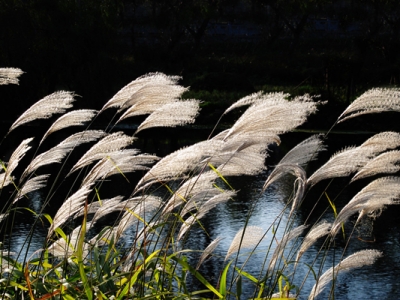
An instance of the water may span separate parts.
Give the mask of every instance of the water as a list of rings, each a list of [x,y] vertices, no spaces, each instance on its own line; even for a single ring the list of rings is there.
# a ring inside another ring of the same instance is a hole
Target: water
[[[289,209],[283,213],[278,227],[277,218],[281,214],[292,191],[293,181],[289,176],[271,186],[265,193],[259,193],[269,173],[265,172],[255,178],[245,177],[230,179],[230,184],[240,191],[235,200],[219,206],[201,220],[208,233],[195,226],[185,243],[185,247],[194,250],[204,249],[211,241],[218,237],[223,237],[212,259],[204,263],[200,270],[205,277],[215,284],[224,265],[224,257],[235,234],[244,226],[251,208],[255,202],[256,208],[249,219],[248,225],[258,226],[268,232],[249,261],[246,262],[246,250],[242,251],[238,259],[238,266],[245,264],[244,270],[255,276],[265,274],[266,268],[263,264],[270,259],[271,253],[276,246],[272,232],[272,227],[276,233],[275,239],[280,240],[284,233],[285,227],[290,219],[294,228],[304,223],[311,224],[327,209],[323,219],[333,222],[333,213],[325,198],[321,198],[313,213],[309,215],[327,183],[318,184],[313,192],[308,195],[305,202],[293,218],[289,219]],[[373,265],[338,275],[334,290],[335,299],[378,299],[396,297],[400,291],[400,229],[398,219],[399,207],[390,207],[375,221],[365,221],[355,230],[347,247],[338,239],[334,252],[332,248],[327,255],[325,263],[321,268],[322,272],[340,261],[344,251],[344,257],[363,249],[378,249],[385,255]],[[42,249],[44,238],[47,233],[48,223],[37,219],[29,211],[19,210],[15,215],[12,234],[8,233],[10,229],[2,228],[3,248],[18,253],[22,251],[21,257],[33,257],[38,249]],[[293,284],[301,288],[299,299],[306,299],[315,281],[306,264],[312,265],[322,245],[322,240],[313,245],[304,255],[294,275]],[[193,142],[189,135],[187,139],[179,140],[156,136],[137,146],[139,148],[144,147],[146,152],[164,155],[172,150]],[[282,136],[283,144],[266,163],[273,165],[285,154],[285,149],[288,149],[310,135],[302,133]],[[320,155],[323,162],[335,151],[345,145],[355,145],[365,140],[367,136],[337,136],[330,139],[331,152]],[[31,194],[31,200],[22,200],[19,206],[28,208],[39,213],[46,197],[46,191]],[[336,202],[339,211],[367,181],[363,181],[347,188],[341,193]],[[338,179],[328,188],[328,194],[333,199],[348,181]],[[243,280],[243,300],[253,296],[254,286],[250,281]],[[53,216],[59,204],[58,200],[54,200],[45,210]],[[351,218],[346,227],[346,234],[350,235],[355,218]],[[330,290],[329,285],[319,298],[324,299],[329,297]],[[196,280],[188,278],[194,288],[203,288]],[[30,247],[26,247],[26,238],[31,234]],[[317,272],[321,264],[315,263],[313,269]],[[194,265],[198,256],[192,254],[191,258]],[[36,220],[37,224],[31,235],[32,224]],[[129,188],[130,184],[124,183],[121,188]],[[121,187],[114,187],[113,193]],[[3,195],[9,191],[2,191]]]

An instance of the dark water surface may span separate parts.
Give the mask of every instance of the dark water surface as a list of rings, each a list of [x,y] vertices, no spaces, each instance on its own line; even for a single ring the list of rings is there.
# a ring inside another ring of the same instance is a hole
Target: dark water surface
[[[223,268],[225,255],[234,236],[244,225],[252,203],[256,202],[256,207],[249,220],[249,225],[261,226],[268,233],[251,258],[246,264],[244,270],[255,276],[265,273],[266,269],[263,265],[270,245],[273,249],[276,244],[273,240],[272,229],[273,225],[278,240],[282,237],[288,218],[289,209],[285,211],[278,228],[276,221],[286,205],[285,200],[289,198],[292,191],[293,181],[289,176],[271,186],[264,194],[260,191],[268,175],[268,171],[254,178],[246,177],[230,179],[230,184],[236,189],[240,191],[235,199],[212,210],[202,221],[207,231],[208,235],[201,229],[194,227],[184,247],[195,250],[204,249],[210,242],[219,236],[224,238],[216,249],[215,257],[204,263],[200,270],[210,281],[215,281]],[[399,217],[400,207],[393,206],[384,211],[376,221],[367,220],[355,229],[346,250],[345,245],[339,238],[335,247],[326,256],[325,264],[321,267],[323,271],[338,263],[344,252],[345,257],[359,250],[366,249],[376,249],[382,251],[384,256],[371,266],[358,269],[339,275],[335,288],[334,299],[395,299],[400,292],[400,228]],[[12,234],[8,234],[10,229],[2,228],[3,249],[25,253],[28,257],[33,256],[38,249],[42,248],[44,239],[47,233],[47,225],[39,222],[33,231],[30,247],[26,248],[26,237],[31,234],[34,218],[30,212],[18,211],[15,216]],[[292,225],[313,224],[320,216],[329,221],[334,221],[333,213],[325,197],[318,200],[328,182],[321,182],[308,195],[302,206],[296,214]],[[135,142],[134,146],[146,152],[164,155],[176,149],[207,137],[206,132],[191,132],[181,139],[174,136],[161,134]],[[294,275],[293,284],[302,287],[299,299],[306,299],[315,281],[305,264],[312,264],[322,245],[320,240],[304,254]],[[349,179],[336,179],[328,188],[327,193],[335,202],[339,211],[370,180],[365,180],[352,186],[347,186]],[[320,155],[319,163],[315,164],[312,168],[325,162],[331,154],[347,145],[359,145],[371,135],[339,135],[331,134],[327,142],[330,151]],[[311,135],[308,133],[293,133],[282,136],[282,145],[273,152],[266,165],[274,165],[286,152],[299,142]],[[31,199],[21,201],[20,206],[26,206],[39,213],[46,198],[45,191],[30,194]],[[254,286],[244,279],[243,284],[243,300],[253,296]],[[53,216],[60,204],[56,196],[45,211]],[[355,217],[346,224],[346,235],[351,235]],[[238,259],[238,267],[246,261],[245,249]],[[328,299],[330,291],[330,284],[319,298]],[[120,186],[109,192],[115,196]],[[203,288],[193,279],[192,286]],[[320,266],[317,262],[313,267],[317,273]],[[1,197],[5,198],[7,191],[3,191]],[[311,214],[313,207],[318,202],[319,203]]]

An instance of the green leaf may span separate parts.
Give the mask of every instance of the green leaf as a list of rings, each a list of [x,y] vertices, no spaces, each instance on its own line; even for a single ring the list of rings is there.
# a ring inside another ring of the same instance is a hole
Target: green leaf
[[[220,282],[220,287],[219,291],[221,295],[225,298],[225,297],[227,293],[226,288],[226,284],[227,274],[230,266],[232,262],[231,260],[225,267],[221,275]]]
[[[174,256],[171,256],[170,258],[178,263],[184,268],[186,269],[193,275],[211,291],[218,297],[221,299],[224,298],[222,294],[213,287],[197,270],[192,267],[186,262],[181,259]]]
[[[81,232],[79,236],[76,253],[78,261],[79,272],[81,277],[84,288],[86,295],[89,300],[92,300],[93,298],[92,290],[87,277],[84,264],[83,261],[83,253],[84,241],[86,229],[87,207],[85,204],[85,209],[83,221],[82,220]]]

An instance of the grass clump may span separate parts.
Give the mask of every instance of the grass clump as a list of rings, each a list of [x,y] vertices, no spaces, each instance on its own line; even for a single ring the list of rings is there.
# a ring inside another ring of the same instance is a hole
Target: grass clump
[[[264,176],[271,147],[280,145],[280,136],[300,126],[325,103],[308,94],[293,96],[280,92],[259,92],[243,97],[223,111],[221,118],[238,110],[244,111],[231,127],[216,134],[212,131],[209,138],[161,157],[133,148],[140,138],[138,133],[154,127],[174,127],[193,123],[200,111],[200,100],[180,97],[188,90],[178,85],[179,77],[154,72],[138,78],[124,87],[98,111],[84,110],[67,112],[76,96],[71,92],[60,91],[44,98],[32,106],[12,124],[1,145],[2,150],[7,147],[7,142],[18,128],[39,119],[50,119],[55,114],[62,114],[39,139],[33,158],[28,162],[23,158],[34,150],[33,138],[24,139],[1,164],[0,181],[3,207],[0,216],[2,231],[12,230],[14,220],[23,208],[34,215],[31,234],[27,236],[23,248],[30,248],[34,229],[45,226],[47,233],[43,237],[43,246],[29,256],[21,248],[17,254],[4,249],[1,253],[0,293],[2,298],[61,299],[135,299],[241,298],[247,289],[247,296],[260,299],[297,297],[305,286],[294,276],[301,269],[310,270],[304,276],[314,275],[316,285],[308,291],[310,300],[316,297],[332,279],[334,283],[339,272],[371,264],[383,254],[376,250],[361,250],[340,261],[324,273],[324,266],[331,249],[340,249],[336,242],[344,238],[344,253],[351,235],[338,235],[351,215],[359,214],[357,222],[363,218],[377,217],[385,206],[399,203],[398,176],[380,177],[362,189],[338,214],[332,200],[325,206],[335,208],[334,222],[325,220],[331,211],[321,213],[322,222],[295,224],[296,216],[311,189],[324,180],[355,175],[352,180],[396,172],[397,155],[386,157],[400,146],[398,133],[386,132],[375,135],[357,147],[346,148],[334,155],[311,174],[307,169],[310,162],[318,162],[318,154],[326,149],[325,142],[329,135],[313,135],[290,150],[267,176],[259,190],[260,195],[284,177],[293,176],[293,190],[284,207],[267,229],[251,225],[251,219],[259,204],[256,198],[249,201],[249,210],[240,229],[222,254],[216,254],[223,237],[217,237],[204,249],[191,249],[186,246],[194,228],[201,229],[202,234],[208,235],[207,222],[202,222],[209,212],[232,201],[239,192],[232,184],[234,177]],[[364,94],[350,105],[338,118],[337,123],[360,115],[388,111],[398,111],[400,91],[387,89],[374,89]],[[143,115],[147,116],[138,126],[133,135],[114,129],[125,119]],[[19,205],[22,200],[30,200],[34,192],[45,189],[47,193],[39,210],[35,211]],[[48,149],[47,139],[68,128],[88,124],[85,129],[74,133]],[[221,265],[216,279],[201,272],[205,260],[219,256]],[[314,262],[306,267],[300,258],[321,238],[325,239]],[[15,69],[0,69],[1,84],[17,83],[22,72]],[[104,111],[115,109],[115,117],[101,130],[92,128]],[[258,270],[247,271],[246,265],[263,252]],[[47,208],[61,198],[62,202],[54,213],[48,213]],[[50,165],[57,165],[56,171],[42,174]],[[117,181],[122,181],[130,188],[121,190]]]

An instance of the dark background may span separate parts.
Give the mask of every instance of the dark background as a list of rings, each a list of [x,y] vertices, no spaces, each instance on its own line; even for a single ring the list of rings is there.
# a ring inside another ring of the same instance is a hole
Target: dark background
[[[82,96],[76,104],[76,108],[99,108],[121,88],[140,75],[156,71],[183,77],[182,84],[192,89],[184,96],[204,100],[200,122],[212,125],[223,110],[232,102],[255,91],[285,91],[295,95],[307,92],[321,95],[322,100],[329,100],[329,104],[321,109],[325,116],[310,121],[312,127],[329,127],[347,104],[371,87],[395,86],[399,83],[400,19],[400,1],[356,0],[351,1],[281,0],[184,0],[4,0],[0,0],[0,67],[19,67],[27,73],[21,76],[20,86],[1,86],[1,122],[11,123],[33,103],[56,90],[65,89]]]

